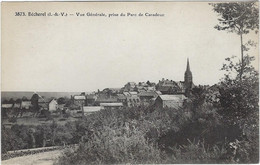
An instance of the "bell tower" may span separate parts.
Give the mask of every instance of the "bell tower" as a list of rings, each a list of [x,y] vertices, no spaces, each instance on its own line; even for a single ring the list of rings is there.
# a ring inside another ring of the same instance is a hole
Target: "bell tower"
[[[189,89],[193,88],[192,87],[192,83],[193,85],[192,80],[192,72],[190,70],[189,59],[187,59],[187,65],[184,77],[184,82],[186,90]]]

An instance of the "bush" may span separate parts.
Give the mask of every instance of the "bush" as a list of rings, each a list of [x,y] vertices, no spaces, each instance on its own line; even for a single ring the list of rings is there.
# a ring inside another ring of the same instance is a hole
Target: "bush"
[[[16,123],[17,122],[17,118],[15,117],[11,117],[11,119],[10,117],[8,121],[12,123]]]
[[[167,158],[169,159],[168,162],[181,163],[193,163],[197,164],[206,163],[228,163],[227,158],[226,160],[223,156],[227,153],[227,151],[224,146],[220,147],[216,146],[216,145],[212,147],[206,147],[204,142],[198,141],[199,142],[191,141],[188,138],[188,144],[186,145],[175,146],[171,148],[172,152],[172,154]]]
[[[133,164],[142,163],[159,163],[163,162],[164,153],[160,151],[157,146],[148,143],[148,141],[144,138],[143,133],[133,128],[132,129],[127,126],[115,129],[104,127],[103,131],[94,133],[92,137],[90,138],[84,142],[82,142],[77,150],[72,150],[66,151],[62,157],[57,164],[67,165],[74,164],[102,164],[129,163]]]

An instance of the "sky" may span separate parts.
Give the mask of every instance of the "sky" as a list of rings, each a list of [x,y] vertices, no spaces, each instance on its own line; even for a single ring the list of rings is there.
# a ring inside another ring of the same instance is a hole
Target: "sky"
[[[94,91],[98,89],[122,87],[128,82],[141,82],[146,81],[157,82],[163,78],[183,82],[187,59],[189,58],[194,84],[211,85],[217,83],[224,73],[220,69],[225,59],[234,55],[240,57],[240,40],[238,35],[213,29],[217,23],[217,14],[213,12],[212,7],[206,2],[134,2],[130,3],[114,2],[99,2],[57,3],[53,2],[45,3],[38,2],[16,3],[2,3],[2,68],[1,91],[27,91],[50,92],[71,92]],[[145,13],[159,13],[165,15],[161,17],[99,17],[75,16],[76,12],[87,13],[103,13],[107,14],[118,13],[130,13],[134,14]],[[74,14],[74,16],[62,17],[52,17],[14,16],[16,11],[27,12],[65,12]],[[258,68],[258,47],[250,50],[250,55],[254,55],[257,59],[253,64]],[[244,37],[244,41],[251,39],[257,41],[258,35],[252,33]]]

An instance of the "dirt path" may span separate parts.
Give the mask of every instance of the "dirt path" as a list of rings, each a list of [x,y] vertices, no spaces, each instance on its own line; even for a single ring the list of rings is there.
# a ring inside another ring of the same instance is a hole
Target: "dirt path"
[[[41,153],[36,154],[32,155],[29,155],[21,157],[18,157],[2,161],[1,164],[4,165],[53,165],[54,161],[58,159],[62,152],[62,150],[54,150],[56,151],[52,151]]]

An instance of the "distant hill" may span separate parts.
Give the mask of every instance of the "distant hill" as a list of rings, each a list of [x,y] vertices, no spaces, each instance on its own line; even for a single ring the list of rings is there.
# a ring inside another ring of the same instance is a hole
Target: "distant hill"
[[[15,99],[22,98],[24,96],[28,98],[28,99],[32,99],[31,98],[34,93],[35,92],[1,92],[1,100],[6,100],[4,99],[9,100],[11,98]],[[47,98],[56,97],[54,98],[65,97],[70,97],[72,95],[77,95],[81,93],[82,92],[36,92],[41,96]],[[85,92],[86,94],[91,92]]]

